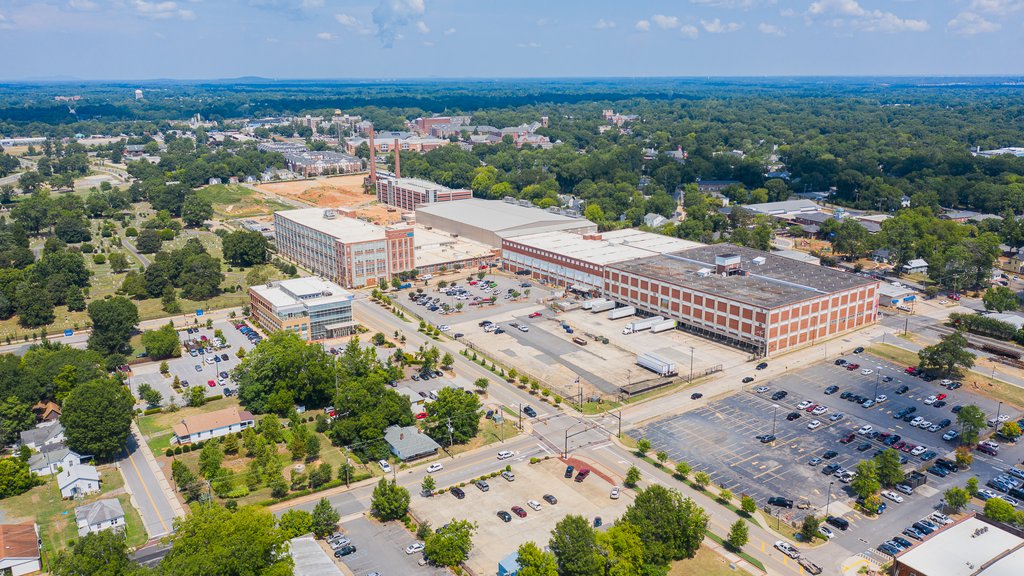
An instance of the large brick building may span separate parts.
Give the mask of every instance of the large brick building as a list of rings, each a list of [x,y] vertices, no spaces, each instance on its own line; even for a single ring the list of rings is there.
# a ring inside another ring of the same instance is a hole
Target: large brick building
[[[279,253],[309,270],[346,288],[356,288],[388,280],[400,272],[412,270],[414,266],[414,230],[408,225],[381,226],[351,218],[340,217],[331,209],[309,208],[276,212],[274,216],[276,246]]]
[[[419,207],[429,204],[469,199],[473,197],[472,190],[466,189],[452,189],[426,180],[411,178],[379,177],[376,183],[377,200],[382,203],[409,211],[413,211]]]

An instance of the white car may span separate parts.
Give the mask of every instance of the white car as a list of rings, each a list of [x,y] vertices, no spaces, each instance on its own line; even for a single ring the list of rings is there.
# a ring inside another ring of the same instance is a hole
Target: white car
[[[798,404],[796,408],[798,410],[804,410],[808,407],[812,405],[812,401],[806,400]]]
[[[819,532],[823,535],[830,539],[831,539],[836,535],[831,529],[824,525],[819,525]]]
[[[424,544],[420,542],[416,542],[406,547],[405,552],[410,555],[424,550]]]
[[[948,385],[952,383],[952,380],[948,379],[944,379],[940,381],[940,383],[943,387],[947,387]]]
[[[214,364],[218,361],[218,357],[214,356],[212,356],[206,358],[206,363],[209,364],[213,365]]]
[[[449,325],[445,324],[438,327],[441,332],[446,332],[451,330],[451,328]]]
[[[902,503],[904,500],[902,496],[895,492],[891,491],[886,491],[882,493],[882,496],[894,502],[898,503]]]
[[[780,540],[774,543],[774,547],[780,551],[787,556],[794,559],[799,558],[800,554],[798,550],[795,547],[788,543]]]
[[[1000,497],[995,492],[989,489],[982,489],[978,491],[977,497],[983,501]]]
[[[428,466],[426,470],[429,473],[434,473],[443,470],[444,466],[440,463],[433,463]]]
[[[392,469],[389,463],[385,460],[380,460],[378,463],[379,466],[385,474],[393,472],[392,471]]]
[[[922,454],[928,450],[929,449],[925,446],[921,445],[922,446],[918,446],[911,450],[911,455],[916,456],[918,456]]]
[[[814,430],[821,426],[821,422],[818,420],[813,420],[807,424],[807,429],[810,430]]]
[[[819,416],[824,414],[828,412],[828,407],[819,405],[820,406],[817,407],[812,411],[812,415]]]
[[[766,386],[758,386],[755,390],[756,393],[764,393],[770,390],[770,387]]]
[[[942,436],[943,440],[949,441],[953,440],[959,436],[958,432],[954,430],[951,430],[947,432]]]
[[[885,402],[888,400],[887,395],[883,394],[879,394],[875,399],[875,403],[880,404]]]
[[[1005,495],[1000,495],[997,497],[1005,501],[1015,507],[1016,507],[1020,505],[1019,501],[1009,496]]]
[[[429,280],[433,278],[433,275],[431,274],[425,274],[421,276],[420,275],[419,279],[424,280]]]
[[[529,327],[526,325],[522,324],[517,328],[522,332],[527,332],[529,331]]]
[[[866,435],[872,432],[873,428],[870,424],[866,424],[859,429],[857,433],[860,435]]]
[[[918,416],[913,419],[910,423],[911,427],[916,427],[925,419],[922,417]]]
[[[926,429],[933,425],[930,421],[924,420],[917,426],[922,429]]]
[[[932,521],[939,524],[946,525],[950,524],[954,521],[947,516],[939,512],[935,512],[928,518]]]
[[[541,509],[541,505],[538,501],[534,500],[528,500],[527,503],[530,508],[536,511],[540,510]]]
[[[613,499],[618,499],[620,494],[620,488],[616,486],[611,489],[610,494],[610,498]]]
[[[497,459],[502,460],[513,457],[514,453],[508,450],[504,450],[497,453]]]
[[[873,370],[871,369],[866,368],[861,370],[861,374],[864,375],[869,375],[873,373]]]
[[[934,395],[930,396],[924,400],[924,404],[928,405],[932,405],[933,404],[937,401],[937,397]]]

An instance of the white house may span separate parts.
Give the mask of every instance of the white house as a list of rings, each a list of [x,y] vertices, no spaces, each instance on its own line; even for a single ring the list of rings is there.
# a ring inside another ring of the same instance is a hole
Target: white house
[[[54,475],[61,469],[66,469],[72,466],[81,464],[83,460],[87,460],[90,457],[79,455],[62,443],[43,445],[38,453],[32,454],[28,462],[30,471],[42,476]]]
[[[927,273],[928,269],[928,263],[922,259],[912,259],[902,266],[902,271],[904,274]]]
[[[64,428],[59,421],[55,421],[42,424],[29,430],[22,431],[20,434],[20,444],[28,447],[33,450],[40,450],[42,446],[53,444],[62,443],[65,441],[65,433]]]
[[[100,487],[99,473],[95,467],[90,465],[79,464],[66,468],[57,475],[59,488],[63,498],[72,498],[91,494],[99,491]]]
[[[112,498],[99,500],[76,508],[75,512],[79,536],[83,536],[89,533],[97,533],[101,531],[110,529],[123,530],[125,526],[125,515],[119,500]]]
[[[647,213],[644,218],[643,221],[646,226],[653,228],[657,228],[663,225],[669,220],[659,214],[653,213]]]
[[[41,571],[41,557],[39,549],[39,536],[37,527],[35,523],[26,523],[24,524],[0,524],[0,574],[11,574],[11,576],[20,576],[31,573]]]
[[[254,426],[255,422],[252,413],[232,407],[217,411],[184,418],[181,422],[173,426],[174,436],[174,441],[180,444],[186,444],[235,433]]]

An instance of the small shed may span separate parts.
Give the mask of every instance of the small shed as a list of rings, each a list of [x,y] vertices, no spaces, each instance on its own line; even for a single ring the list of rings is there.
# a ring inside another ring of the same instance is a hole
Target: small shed
[[[514,551],[502,559],[498,564],[498,570],[497,572],[498,576],[517,576],[521,567],[518,561],[518,552]]]

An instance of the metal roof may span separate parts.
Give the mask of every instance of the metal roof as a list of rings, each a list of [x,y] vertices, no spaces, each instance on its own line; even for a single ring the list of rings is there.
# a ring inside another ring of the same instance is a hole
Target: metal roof
[[[996,526],[972,516],[946,527],[910,549],[897,556],[897,561],[919,574],[951,576],[1015,576],[1021,573],[1021,563],[1024,558],[1024,539]]]
[[[87,524],[91,526],[124,517],[125,515],[122,507],[119,501],[115,498],[99,500],[76,508],[75,511],[76,519],[81,520],[86,520]]]
[[[370,241],[381,241],[385,239],[386,227],[381,226],[360,220],[343,216],[335,213],[331,209],[319,208],[308,208],[275,212],[275,218],[279,217],[316,230],[346,243]],[[325,214],[334,214],[329,218],[325,217]],[[413,229],[409,228],[410,234]]]
[[[595,224],[583,218],[573,218],[534,207],[526,207],[498,200],[487,200],[474,198],[453,202],[436,203],[417,208],[416,213],[430,215],[463,223],[494,232],[502,231],[507,232],[522,227],[529,227],[544,223],[561,225],[576,224],[581,227]]]
[[[695,242],[633,229],[625,229],[588,236],[560,231],[555,231],[518,236],[512,240],[519,244],[597,265],[605,265],[653,255],[679,251],[704,245]]]

